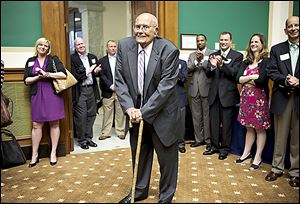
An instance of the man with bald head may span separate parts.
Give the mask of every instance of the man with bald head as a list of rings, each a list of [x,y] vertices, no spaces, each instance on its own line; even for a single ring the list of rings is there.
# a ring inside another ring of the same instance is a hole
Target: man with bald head
[[[100,65],[97,65],[97,57],[94,55],[86,51],[86,46],[84,40],[81,38],[76,38],[74,41],[75,52],[71,56],[71,71],[73,75],[74,75],[78,82],[76,85],[72,87],[73,116],[74,126],[75,130],[75,134],[78,140],[78,143],[82,149],[89,149],[89,147],[97,147],[97,144],[93,140],[93,127],[96,117],[96,113],[97,109],[96,102],[100,100],[100,96],[96,76],[98,76],[101,70]]]
[[[154,15],[147,13],[142,13],[136,18],[134,26],[134,36],[125,38],[119,41],[116,63],[115,84],[116,92],[121,106],[127,117],[127,125],[129,120],[133,123],[130,129],[130,140],[132,159],[132,165],[134,170],[140,120],[144,121],[140,154],[135,191],[135,201],[146,199],[148,195],[154,150],[156,152],[160,168],[161,176],[159,186],[159,203],[167,203],[171,202],[177,186],[178,162],[178,147],[177,143],[178,139],[177,129],[180,119],[180,110],[179,103],[175,88],[177,83],[179,50],[169,41],[157,36],[158,30],[158,23],[157,19]],[[121,203],[131,203],[131,193],[119,202]]]
[[[273,46],[271,49],[270,56],[271,61],[267,69],[268,74],[274,83],[272,91],[271,106],[270,110],[274,115],[274,122],[275,138],[274,151],[271,172],[264,179],[268,181],[275,181],[277,178],[282,176],[284,171],[284,163],[286,152],[286,147],[288,143],[288,138],[290,134],[290,163],[291,165],[288,171],[290,177],[289,184],[293,187],[299,187],[299,16],[291,16],[286,20],[284,32],[288,36],[288,40]]]

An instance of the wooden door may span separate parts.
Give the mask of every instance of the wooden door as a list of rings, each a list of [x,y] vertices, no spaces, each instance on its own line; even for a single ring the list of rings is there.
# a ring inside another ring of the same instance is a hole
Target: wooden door
[[[47,38],[51,41],[52,49],[52,55],[57,55],[62,61],[66,68],[70,70],[70,56],[69,45],[68,6],[68,1],[41,1],[42,26],[42,30],[43,36]],[[70,153],[74,149],[73,134],[73,124],[72,105],[72,101],[71,88],[63,93],[64,97],[65,107],[65,118],[62,120],[60,122],[61,133],[57,152],[59,156],[65,155]],[[42,142],[50,143],[49,130],[49,126],[46,126],[43,131],[44,136]]]

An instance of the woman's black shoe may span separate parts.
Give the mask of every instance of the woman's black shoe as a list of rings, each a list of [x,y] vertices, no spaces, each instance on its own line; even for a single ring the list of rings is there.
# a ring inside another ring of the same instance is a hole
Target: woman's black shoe
[[[262,163],[262,161],[260,161],[258,165],[257,163],[257,165],[252,163],[250,167],[250,170],[255,170],[259,168],[260,168],[260,167]]]
[[[252,158],[252,156],[250,153],[246,158],[242,159],[240,158],[234,161],[235,163],[240,164],[247,160]]]
[[[36,162],[32,163],[30,162],[28,166],[30,168],[36,166],[36,165],[39,161],[39,157]]]
[[[50,165],[53,166],[57,164],[57,161],[53,162],[50,161]]]

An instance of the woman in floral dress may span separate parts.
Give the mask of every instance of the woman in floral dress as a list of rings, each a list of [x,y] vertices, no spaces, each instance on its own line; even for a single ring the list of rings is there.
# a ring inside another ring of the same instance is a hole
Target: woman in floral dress
[[[269,61],[265,38],[262,33],[256,33],[251,36],[246,52],[246,59],[241,64],[241,66],[236,78],[237,82],[243,85],[242,86],[240,96],[240,107],[238,117],[238,121],[247,128],[246,138],[244,150],[242,156],[234,162],[237,163],[241,163],[252,160],[251,150],[256,138],[256,153],[250,168],[252,170],[258,169],[263,161],[261,157],[266,141],[266,129],[270,128],[271,125],[268,98],[269,93],[268,84],[268,80],[266,68]]]

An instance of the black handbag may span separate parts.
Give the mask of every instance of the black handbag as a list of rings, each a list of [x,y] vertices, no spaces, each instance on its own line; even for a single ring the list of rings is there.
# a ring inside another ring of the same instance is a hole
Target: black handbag
[[[17,141],[14,135],[9,130],[5,129],[1,129],[1,162],[2,160],[1,166],[3,169],[13,167],[27,163],[26,162],[26,158],[24,153]]]

